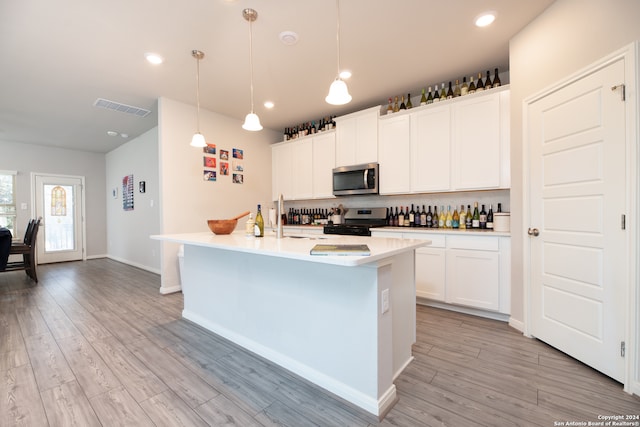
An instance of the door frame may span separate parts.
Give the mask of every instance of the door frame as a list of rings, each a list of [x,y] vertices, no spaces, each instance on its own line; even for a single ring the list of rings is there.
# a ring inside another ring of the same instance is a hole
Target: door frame
[[[36,185],[36,176],[68,178],[77,179],[81,181],[80,188],[82,199],[80,216],[81,214],[80,225],[82,232],[82,261],[87,261],[86,240],[86,223],[85,219],[86,215],[86,203],[85,180],[85,176],[37,172],[31,172],[31,217],[33,218],[37,215],[36,208],[36,196],[37,192]],[[36,259],[36,265],[39,263]]]
[[[638,276],[640,265],[638,258],[640,251],[640,200],[637,195],[640,188],[640,151],[638,147],[640,143],[640,120],[637,115],[640,110],[638,91],[640,85],[638,71],[640,67],[638,63],[640,42],[634,42],[529,97],[523,99],[522,110],[523,124],[522,128],[523,154],[522,164],[523,226],[520,231],[522,240],[522,265],[523,273],[522,280],[524,293],[523,306],[524,335],[531,337],[532,290],[531,275],[531,242],[526,230],[531,224],[530,158],[529,123],[527,113],[529,105],[562,88],[619,60],[624,60],[625,74],[627,80],[625,84],[626,98],[625,106],[626,168],[627,172],[626,207],[627,251],[629,258],[628,269],[625,274],[624,293],[628,297],[625,312],[625,339],[626,347],[625,360],[624,391],[640,395],[640,308],[640,282]]]

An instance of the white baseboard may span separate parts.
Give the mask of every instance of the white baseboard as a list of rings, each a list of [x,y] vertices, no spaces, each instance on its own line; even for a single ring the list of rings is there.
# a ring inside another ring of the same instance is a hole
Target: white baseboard
[[[420,305],[429,306],[448,310],[477,316],[505,322],[509,321],[509,315],[501,313],[466,307],[449,304],[418,297],[415,302]]]
[[[524,333],[524,323],[520,320],[515,319],[512,317],[510,317],[508,322],[511,327],[519,331]]]
[[[160,275],[161,271],[158,269],[153,268],[145,265],[133,262],[129,260],[111,255],[107,255],[106,257],[115,261],[139,268],[143,270],[151,272]]]

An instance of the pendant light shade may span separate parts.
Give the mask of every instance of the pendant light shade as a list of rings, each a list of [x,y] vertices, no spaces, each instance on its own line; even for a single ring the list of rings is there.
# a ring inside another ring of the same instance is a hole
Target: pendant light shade
[[[196,60],[197,64],[196,83],[197,81],[196,88],[197,114],[197,131],[193,136],[190,145],[194,147],[206,147],[206,143],[205,138],[200,132],[200,107],[199,84],[199,65],[200,61],[204,56],[204,52],[197,50],[192,50],[192,55]]]
[[[249,35],[250,71],[251,81],[250,85],[251,101],[251,112],[246,115],[242,128],[249,131],[259,131],[263,129],[258,116],[254,112],[253,80],[253,72],[252,49],[252,23],[258,18],[258,13],[253,9],[247,8],[242,11],[244,19],[248,21],[250,30]]]
[[[347,85],[340,77],[340,17],[339,0],[336,0],[337,22],[336,40],[337,42],[337,76],[331,85],[328,94],[325,99],[326,102],[333,105],[343,105],[349,103],[352,99],[352,98],[348,91]]]

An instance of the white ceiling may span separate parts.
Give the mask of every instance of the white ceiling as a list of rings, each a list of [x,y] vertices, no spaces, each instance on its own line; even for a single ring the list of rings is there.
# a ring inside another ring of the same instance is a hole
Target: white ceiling
[[[339,115],[386,102],[389,96],[419,92],[422,87],[495,69],[508,70],[508,40],[554,1],[550,0],[342,0],[340,4],[341,28],[341,66],[354,74],[347,82],[354,101],[338,108],[323,101],[336,74],[336,3],[331,0],[120,0],[98,1],[74,0],[0,0],[0,140],[57,146],[106,153],[128,140],[106,135],[109,129],[135,137],[157,125],[156,100],[162,96],[195,105],[195,85],[196,63],[190,52],[195,48],[206,52],[200,66],[201,107],[242,120],[250,110],[249,25],[242,16],[242,8],[253,7],[260,15],[253,25],[255,109],[265,127],[281,131],[284,127],[330,115]],[[154,111],[148,117],[141,118],[92,106],[99,97]],[[483,29],[473,26],[473,17],[486,10],[497,10],[498,18],[492,26]],[[285,46],[277,37],[283,30],[295,31],[301,37],[295,46]],[[144,60],[144,52],[157,52],[167,60],[161,66],[152,66]],[[262,106],[266,99],[277,104],[271,111]]]

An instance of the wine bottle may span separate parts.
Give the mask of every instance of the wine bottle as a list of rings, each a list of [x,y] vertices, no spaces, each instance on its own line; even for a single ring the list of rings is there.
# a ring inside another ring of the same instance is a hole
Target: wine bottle
[[[469,92],[469,87],[466,80],[466,77],[463,77],[463,81],[462,85],[460,89],[460,96],[464,96],[468,94]]]
[[[457,209],[454,205],[454,211],[452,217],[452,221],[451,225],[453,229],[459,229],[460,223],[460,217]]]
[[[475,229],[479,229],[480,227],[480,215],[478,209],[478,203],[474,201],[474,210],[472,220],[472,228]]]
[[[487,213],[485,210],[485,206],[483,203],[479,216],[479,224],[481,229],[486,229],[487,225]]]
[[[462,229],[466,229],[466,214],[464,209],[464,205],[461,205],[461,208],[459,214],[459,228]]]
[[[261,211],[261,206],[259,203],[257,206],[257,212],[255,220],[254,231],[254,235],[257,237],[263,237],[264,235],[264,222],[263,217]]]
[[[425,91],[425,88],[422,88],[421,98],[420,101],[420,105],[426,105],[427,103],[427,99]]]
[[[391,96],[389,99],[388,97],[388,104],[386,112],[386,114],[392,114],[393,112],[393,104]]]
[[[486,71],[485,88],[486,90],[492,88],[492,83],[490,75],[490,71],[488,70]]]
[[[476,86],[473,80],[473,76],[470,76],[470,81],[469,86],[468,93],[471,94],[476,92]]]
[[[461,88],[459,83],[459,79],[456,79],[454,88],[453,93],[453,97],[457,97],[461,96]]]
[[[450,80],[448,84],[448,89],[446,95],[446,99],[450,99],[454,97],[454,93],[452,87],[452,83]]]
[[[476,92],[482,91],[485,89],[484,85],[482,81],[482,74],[480,73],[478,73],[478,80],[476,84]]]
[[[496,88],[501,86],[501,83],[498,72],[498,68],[495,68],[494,75],[494,77],[492,85],[493,88]]]
[[[406,109],[411,109],[413,106],[411,101],[411,97],[410,93],[408,93],[406,107]]]
[[[490,204],[490,206],[489,210],[487,214],[486,228],[492,230],[493,230],[494,226],[494,216],[492,208],[492,204]]]
[[[420,227],[421,225],[421,220],[420,205],[418,204],[416,204],[416,209],[415,214],[413,227]]]
[[[425,207],[423,204],[422,209],[420,216],[420,223],[421,227],[428,227],[427,222],[427,213]]]
[[[440,97],[440,99],[441,101],[446,99],[447,97],[447,93],[445,87],[445,83],[443,82],[441,86]]]
[[[437,209],[437,205],[434,205],[434,212],[432,217],[431,226],[433,228],[438,228],[439,221],[439,217]]]
[[[404,225],[405,227],[409,227],[410,225],[409,219],[410,215],[409,206],[406,206],[406,212],[404,221]]]
[[[427,98],[426,103],[429,104],[433,103],[434,99],[433,97],[432,90],[431,86],[429,86],[428,90],[428,94]]]
[[[426,218],[425,222],[423,226],[431,228],[432,226],[432,221],[433,217],[431,209],[431,204],[428,208],[428,212],[426,214]]]
[[[399,111],[398,98],[399,97],[395,96],[395,99],[393,111],[394,113]]]
[[[501,203],[498,203],[497,206],[497,213],[501,213],[502,212]]]
[[[466,229],[472,229],[472,214],[470,205],[467,205],[467,209],[466,213],[465,224]]]
[[[402,205],[400,208],[400,212],[398,216],[398,225],[399,227],[403,227],[404,225],[405,216],[404,211]]]
[[[451,210],[450,205],[448,205],[447,213],[445,219],[445,228],[450,229],[453,227],[453,216]]]
[[[404,99],[404,95],[402,95],[401,98],[401,102],[399,108],[399,110],[406,110],[406,107]]]
[[[441,205],[441,209],[440,214],[438,218],[438,228],[445,228],[446,226],[446,215],[444,209],[444,205]]]
[[[411,211],[409,211],[409,217],[408,215],[409,220],[408,222],[410,227],[414,227],[415,225],[415,213],[414,206],[415,205],[411,204]]]

